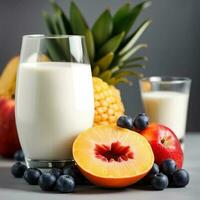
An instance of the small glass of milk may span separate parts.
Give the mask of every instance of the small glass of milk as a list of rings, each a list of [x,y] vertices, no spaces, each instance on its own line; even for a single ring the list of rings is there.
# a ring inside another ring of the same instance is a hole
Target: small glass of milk
[[[19,138],[25,157],[26,163],[28,167],[46,168],[57,167],[61,168],[73,159],[72,154],[72,145],[75,138],[80,132],[88,128],[92,127],[94,115],[94,106],[93,87],[91,69],[85,45],[85,38],[82,36],[67,35],[57,36],[31,35],[23,36],[20,58],[20,65],[18,70],[16,92],[16,121]]]
[[[188,104],[190,89],[191,83],[191,79],[184,77],[147,77],[140,80],[140,89],[145,111],[150,118],[150,122],[154,122],[159,123],[165,125],[171,129],[172,129],[181,143],[183,148],[184,137],[185,133],[187,116]]]

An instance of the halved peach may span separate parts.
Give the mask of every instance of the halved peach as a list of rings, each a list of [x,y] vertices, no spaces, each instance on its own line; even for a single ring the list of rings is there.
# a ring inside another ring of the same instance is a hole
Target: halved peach
[[[95,184],[99,186],[108,187],[124,187],[133,184],[138,181],[142,178],[148,173],[152,166],[154,162],[154,157],[153,152],[150,145],[146,139],[141,135],[133,131],[115,126],[101,125],[103,126],[97,126],[80,133],[73,143],[73,156],[80,170],[85,177],[90,181]]]

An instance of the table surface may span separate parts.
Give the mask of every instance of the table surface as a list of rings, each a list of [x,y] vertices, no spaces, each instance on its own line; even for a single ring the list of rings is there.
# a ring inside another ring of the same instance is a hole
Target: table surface
[[[99,200],[108,199],[123,200],[121,199],[130,200],[145,200],[143,199],[154,200],[158,199],[167,200],[195,200],[200,198],[200,161],[199,157],[200,153],[200,134],[196,133],[194,134],[187,134],[185,141],[186,141],[185,150],[185,157],[184,168],[188,170],[190,174],[190,182],[188,186],[184,188],[168,188],[163,191],[155,191],[148,189],[143,189],[134,187],[130,187],[125,189],[118,189],[114,190],[98,188],[94,186],[84,186],[76,188],[75,193],[66,194],[62,194],[54,192],[44,192],[40,190],[39,186],[32,186],[27,184],[23,179],[19,179],[13,178],[10,172],[10,167],[14,161],[0,159],[0,200],[22,200],[29,199],[27,200],[41,199],[50,200],[54,199],[63,200],[69,199],[78,200]]]

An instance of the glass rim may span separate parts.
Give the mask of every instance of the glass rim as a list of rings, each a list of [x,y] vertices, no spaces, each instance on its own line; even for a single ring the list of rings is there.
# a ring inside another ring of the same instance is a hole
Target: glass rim
[[[176,84],[188,82],[189,84],[191,81],[191,79],[187,77],[171,76],[151,76],[147,77],[144,77],[139,80],[141,81],[145,81],[157,83],[163,84],[161,83]]]
[[[37,34],[29,34],[21,36],[26,39],[60,39],[64,38],[63,39],[76,37],[81,38],[85,38],[85,36],[83,35],[53,35]]]

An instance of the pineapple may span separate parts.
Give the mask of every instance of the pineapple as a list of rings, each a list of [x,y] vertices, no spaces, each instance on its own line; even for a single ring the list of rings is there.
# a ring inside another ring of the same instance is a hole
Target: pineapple
[[[115,86],[120,83],[131,83],[127,77],[129,76],[142,77],[141,73],[135,71],[136,68],[145,68],[144,62],[148,61],[146,56],[136,56],[136,53],[141,49],[147,47],[147,44],[135,44],[145,30],[150,26],[152,20],[145,20],[134,32],[129,34],[129,32],[137,18],[143,9],[148,7],[152,2],[144,1],[133,7],[129,2],[120,7],[113,16],[108,8],[99,17],[91,28],[89,27],[80,10],[74,2],[71,2],[70,8],[69,17],[55,1],[51,0],[50,2],[53,9],[53,14],[44,11],[43,16],[50,34],[55,35],[69,34],[70,35],[84,35],[85,37],[88,54],[90,60],[93,77],[95,109],[94,125],[107,124],[114,124],[120,115],[124,114],[124,107],[120,95],[120,91]],[[50,48],[49,53],[49,58],[54,59],[58,54],[63,55],[62,52],[56,52],[59,53],[55,56]],[[60,51],[63,48],[59,48]]]
[[[94,98],[95,112],[94,125],[105,124],[111,124],[115,123],[119,116],[123,114],[124,112],[124,107],[122,103],[119,91],[115,87],[111,85],[112,86],[109,85],[101,79],[96,77],[93,78],[94,92]]]

